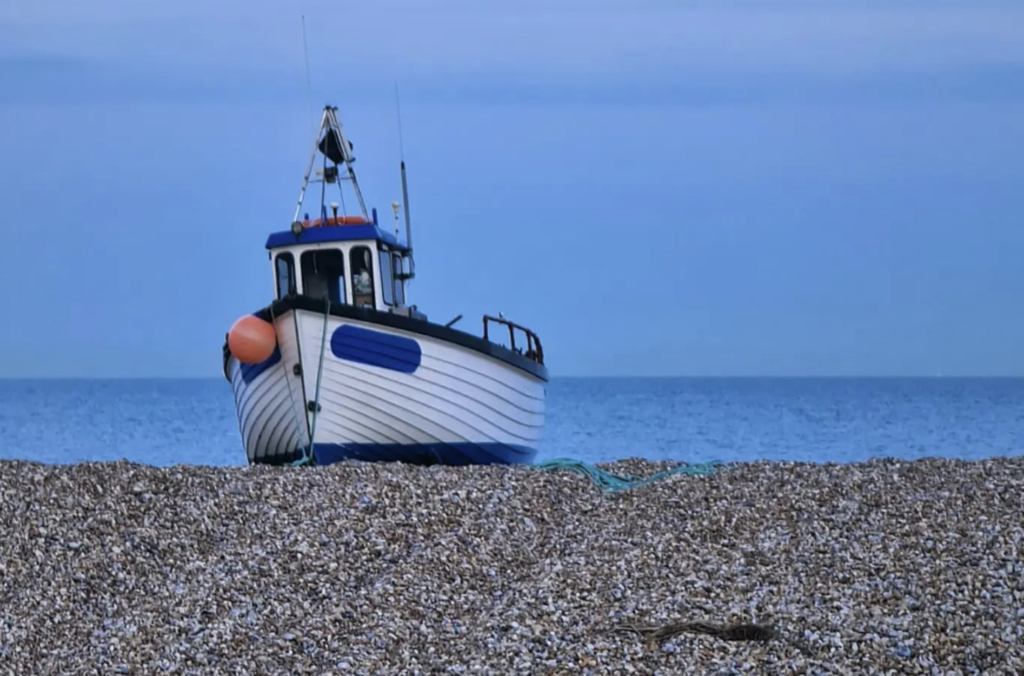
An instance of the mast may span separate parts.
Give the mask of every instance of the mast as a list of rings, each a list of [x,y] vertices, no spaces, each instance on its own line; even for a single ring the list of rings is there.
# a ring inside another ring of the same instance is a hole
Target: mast
[[[341,189],[340,181],[350,181],[358,201],[362,217],[369,223],[369,216],[358,184],[353,166],[355,158],[352,152],[353,145],[346,137],[335,106],[325,105],[319,128],[315,135],[314,146],[303,180],[292,222],[298,221],[305,195],[317,156],[318,151],[323,157],[322,179],[314,179],[314,182],[339,183],[339,193]],[[320,209],[321,214],[326,214],[324,200],[322,195]],[[343,176],[339,168],[344,165],[346,172]],[[332,162],[334,166],[328,166],[328,161]]]
[[[397,79],[395,85],[396,116],[398,127],[398,136],[401,162],[400,166],[402,189],[402,198],[406,228],[406,246],[408,250],[407,255],[409,262],[409,272],[402,275],[403,280],[413,279],[415,275],[415,265],[413,255],[413,246],[412,242],[406,171],[404,156],[404,145],[402,133],[401,112]],[[396,210],[396,221],[397,219],[397,208]]]
[[[411,279],[415,277],[415,267],[411,234],[411,229],[405,163],[403,158],[401,162],[401,175],[403,199],[404,212],[406,228],[406,245],[408,249],[409,267],[409,271],[406,276],[406,279]]]

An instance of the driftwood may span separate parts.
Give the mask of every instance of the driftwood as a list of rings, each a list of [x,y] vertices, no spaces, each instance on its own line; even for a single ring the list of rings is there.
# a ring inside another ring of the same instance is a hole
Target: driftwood
[[[744,624],[718,625],[705,622],[687,622],[685,623],[675,623],[659,626],[622,625],[614,630],[618,633],[633,633],[647,640],[648,645],[653,647],[668,639],[687,633],[705,634],[727,641],[741,641],[764,642],[778,639],[783,640],[808,653],[806,646],[782,635],[779,631],[770,626],[755,624]]]

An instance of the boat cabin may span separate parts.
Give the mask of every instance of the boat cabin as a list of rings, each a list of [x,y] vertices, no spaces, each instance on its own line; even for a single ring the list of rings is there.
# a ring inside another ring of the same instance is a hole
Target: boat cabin
[[[332,304],[361,307],[425,319],[424,315],[405,302],[406,282],[414,277],[408,202],[404,160],[400,164],[405,215],[406,237],[404,244],[397,239],[399,202],[392,202],[395,218],[395,235],[390,234],[379,226],[376,209],[367,210],[353,168],[352,144],[345,136],[335,107],[326,105],[317,136],[317,141],[305,173],[290,230],[271,234],[266,243],[272,265],[276,295],[280,299],[293,294],[328,301]],[[322,184],[318,218],[311,220],[308,213],[298,220],[310,182]],[[351,185],[360,211],[360,215],[338,215],[338,208],[345,205],[342,185]],[[325,194],[328,185],[337,186],[341,202],[330,202],[332,216],[328,216]],[[313,173],[318,155],[322,156],[322,166]]]
[[[344,216],[311,220],[307,217],[293,224],[292,230],[270,234],[266,244],[272,265],[276,295],[279,299],[289,295],[299,294],[317,299],[328,298],[331,304],[346,304],[354,306],[368,306],[378,311],[408,315],[416,312],[406,305],[405,282],[410,278],[408,258],[411,252],[393,236],[379,227],[375,208],[370,221],[360,216]]]

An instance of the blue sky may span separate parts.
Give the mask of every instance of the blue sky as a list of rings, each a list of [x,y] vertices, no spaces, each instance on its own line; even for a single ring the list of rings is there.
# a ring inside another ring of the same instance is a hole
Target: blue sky
[[[132,0],[36,3],[19,0],[0,6],[0,252],[1,376],[219,376],[222,337],[236,317],[267,304],[273,281],[263,245],[268,231],[287,229],[311,141],[310,105],[337,104],[354,145],[363,194],[383,215],[400,195],[394,81],[399,81],[418,274],[409,297],[438,322],[464,313],[463,327],[478,331],[478,316],[499,311],[539,331],[554,375],[1024,375],[1024,264],[1024,8],[1011,3],[805,2],[742,3],[562,0],[558,2],[374,2],[371,9],[338,2],[142,3]],[[306,93],[301,16],[306,16],[313,93]]]

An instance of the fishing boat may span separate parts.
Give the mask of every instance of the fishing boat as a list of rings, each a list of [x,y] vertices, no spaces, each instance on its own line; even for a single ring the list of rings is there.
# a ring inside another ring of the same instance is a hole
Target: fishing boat
[[[289,229],[270,233],[266,241],[276,297],[265,307],[238,319],[227,333],[223,349],[223,372],[232,387],[242,444],[249,463],[281,465],[311,462],[321,466],[349,459],[447,465],[532,463],[543,432],[548,373],[540,340],[534,332],[498,314],[483,316],[481,336],[454,328],[462,315],[444,324],[433,322],[407,299],[407,285],[415,277],[405,160],[400,165],[402,204],[392,203],[394,227],[389,231],[380,225],[376,207],[368,212],[356,178],[352,143],[346,137],[336,106],[325,106]],[[303,208],[310,184],[320,184],[320,204],[313,219]],[[399,206],[404,213],[405,241],[399,238]],[[327,202],[327,190],[337,188],[339,200]]]

